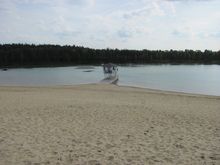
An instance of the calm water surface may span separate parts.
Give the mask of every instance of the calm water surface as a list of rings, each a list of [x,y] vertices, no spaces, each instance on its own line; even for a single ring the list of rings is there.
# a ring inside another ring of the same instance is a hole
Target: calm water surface
[[[139,65],[135,66],[131,65],[129,66],[119,66],[119,85],[124,85],[144,87],[148,88],[165,90],[182,92],[204,94],[212,95],[216,95],[220,96],[220,65]],[[98,66],[90,66],[89,68],[83,67],[76,66],[72,67],[64,67],[46,68],[10,69],[6,71],[0,71],[0,85],[19,85],[32,86],[55,85],[72,85],[79,84],[96,83],[100,81],[103,77],[102,67]]]

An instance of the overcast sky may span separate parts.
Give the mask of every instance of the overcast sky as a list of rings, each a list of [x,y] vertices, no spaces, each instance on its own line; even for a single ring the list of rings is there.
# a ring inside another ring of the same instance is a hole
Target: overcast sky
[[[0,43],[27,43],[42,44],[79,45],[94,48],[109,48],[146,49],[187,49],[202,50],[207,49],[216,50],[220,50],[220,0],[0,0]]]

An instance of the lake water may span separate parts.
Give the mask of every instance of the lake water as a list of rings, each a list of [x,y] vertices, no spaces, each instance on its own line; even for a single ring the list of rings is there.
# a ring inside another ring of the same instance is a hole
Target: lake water
[[[192,93],[212,95],[220,96],[220,65],[128,65],[124,66],[119,66],[119,80],[118,84],[121,85],[136,86],[154,89]],[[6,71],[0,71],[0,85],[14,85],[36,86],[59,85],[72,85],[79,84],[96,83],[103,79],[103,74],[102,67],[98,66],[81,67],[77,66],[71,67],[64,67],[44,68],[10,69]]]

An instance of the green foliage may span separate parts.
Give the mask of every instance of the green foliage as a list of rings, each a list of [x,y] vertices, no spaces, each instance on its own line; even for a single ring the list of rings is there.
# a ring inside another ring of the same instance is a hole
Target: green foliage
[[[94,49],[86,48],[78,46],[43,45],[15,44],[5,44],[0,46],[0,67],[11,67],[34,66],[39,66],[62,65],[89,64],[98,64],[110,62],[121,64],[126,63],[137,63],[141,64],[146,63],[174,63],[179,64],[186,63],[184,64],[193,63],[204,63],[202,64],[211,63],[220,64],[220,51],[214,52],[210,50],[200,51],[187,50],[183,51],[171,50],[167,51],[155,50],[147,50],[145,49],[140,51],[136,50],[132,50],[106,49]]]

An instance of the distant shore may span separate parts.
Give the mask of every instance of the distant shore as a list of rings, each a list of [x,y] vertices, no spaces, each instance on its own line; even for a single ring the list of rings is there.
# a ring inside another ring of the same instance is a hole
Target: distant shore
[[[88,85],[62,86],[34,87],[14,87],[0,86],[0,164],[8,165],[15,164],[32,164],[36,163],[45,164],[216,164],[220,164],[220,120],[220,97],[214,96],[197,95],[146,89],[141,88],[99,84],[92,84]]]
[[[145,49],[141,50],[119,49],[96,49],[73,45],[67,45],[63,46],[59,45],[43,45],[25,44],[15,43],[13,44],[0,44],[0,67],[18,67],[41,66],[52,66],[57,65],[61,66],[65,65],[96,64],[108,63],[127,64],[131,63],[136,64],[220,64],[220,51],[204,50],[205,51],[197,50],[187,50],[189,49],[181,50],[149,50]]]

